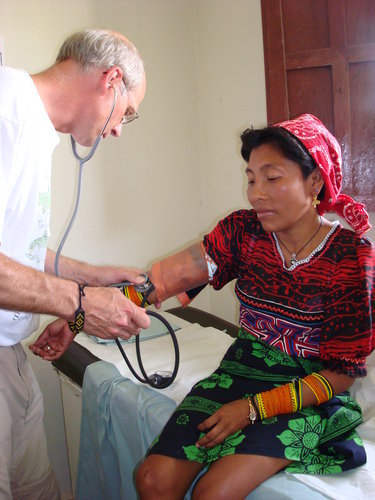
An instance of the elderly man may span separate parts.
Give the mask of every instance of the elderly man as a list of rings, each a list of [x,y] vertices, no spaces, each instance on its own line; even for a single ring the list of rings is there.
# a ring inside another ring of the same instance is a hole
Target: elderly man
[[[82,146],[91,146],[98,137],[120,136],[123,125],[138,117],[137,110],[145,94],[145,76],[143,62],[136,48],[121,34],[105,30],[86,30],[72,35],[63,43],[55,63],[45,71],[32,76],[23,71],[5,67],[0,69],[0,326],[0,498],[59,499],[58,487],[48,460],[43,425],[43,406],[40,391],[20,342],[37,329],[39,312],[60,318],[47,327],[45,335],[51,340],[48,345],[37,343],[30,348],[39,355],[42,348],[54,352],[53,337],[68,345],[84,326],[85,332],[104,338],[117,337],[127,338],[150,325],[145,311],[126,299],[118,289],[106,286],[124,280],[137,281],[137,272],[131,269],[108,266],[97,267],[61,256],[59,278],[54,273],[55,253],[46,248],[49,231],[51,156],[59,140],[57,132],[68,133]]]

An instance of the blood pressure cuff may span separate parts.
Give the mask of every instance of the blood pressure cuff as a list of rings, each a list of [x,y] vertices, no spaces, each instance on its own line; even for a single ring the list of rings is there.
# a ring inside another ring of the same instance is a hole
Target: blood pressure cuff
[[[205,248],[202,242],[194,244],[180,252],[154,264],[151,269],[147,274],[155,289],[156,300],[152,302],[162,302],[168,298],[176,295],[181,304],[185,306],[205,287],[209,280],[209,274]]]

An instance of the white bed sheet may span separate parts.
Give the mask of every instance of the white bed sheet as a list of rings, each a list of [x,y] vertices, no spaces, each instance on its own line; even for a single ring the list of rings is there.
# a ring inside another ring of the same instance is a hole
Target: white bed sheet
[[[169,387],[160,392],[180,403],[186,394],[197,381],[213,372],[217,367],[223,355],[234,339],[227,334],[212,327],[204,328],[197,324],[193,324],[163,311],[163,317],[182,328],[175,333],[179,344],[180,358],[179,370],[174,383]],[[146,372],[150,374],[159,371],[173,370],[174,362],[174,353],[172,341],[168,334],[154,339],[141,342],[141,351],[142,359]],[[132,374],[122,357],[117,345],[99,344],[87,335],[78,335],[75,340],[99,358],[114,364],[122,375],[137,383],[140,383]],[[132,365],[141,376],[137,363],[135,347],[134,343],[122,343],[122,346]]]
[[[336,475],[320,476],[293,474],[294,478],[329,498],[340,500],[369,500],[375,498],[375,352],[368,358],[368,375],[365,379],[356,381],[352,388],[352,394],[362,407],[365,422],[359,427],[358,431],[364,442],[367,455],[367,463],[362,467]],[[224,354],[234,339],[227,334],[212,327],[204,328],[197,324],[192,324],[166,312],[162,312],[163,316],[168,320],[181,327],[176,333],[180,349],[180,363],[178,375],[172,385],[160,391],[178,404],[195,383],[215,370]],[[172,370],[174,362],[173,346],[169,335],[141,342],[142,360],[147,373],[158,371]],[[99,358],[115,365],[121,374],[137,383],[139,383],[131,373],[121,355],[116,345],[99,344],[86,335],[78,335],[75,340]],[[134,344],[125,344],[123,347],[133,366],[137,367],[135,348]]]

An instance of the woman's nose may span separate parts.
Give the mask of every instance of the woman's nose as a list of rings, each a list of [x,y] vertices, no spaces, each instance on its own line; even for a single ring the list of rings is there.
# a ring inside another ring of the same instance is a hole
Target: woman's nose
[[[248,196],[249,200],[252,200],[265,199],[266,195],[264,188],[261,183],[257,182],[259,183],[254,183],[248,186]]]

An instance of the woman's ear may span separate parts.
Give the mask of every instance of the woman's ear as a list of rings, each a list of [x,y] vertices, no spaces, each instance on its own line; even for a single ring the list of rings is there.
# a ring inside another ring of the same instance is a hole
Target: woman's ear
[[[313,193],[317,195],[318,195],[322,188],[324,184],[324,180],[323,179],[319,168],[318,167],[312,172],[311,176]]]

